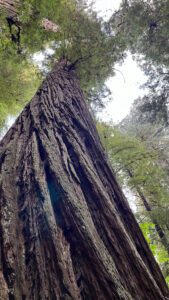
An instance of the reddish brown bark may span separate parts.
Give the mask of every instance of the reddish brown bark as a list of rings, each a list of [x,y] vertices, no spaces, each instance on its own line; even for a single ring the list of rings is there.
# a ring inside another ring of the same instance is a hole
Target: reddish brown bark
[[[66,66],[66,61],[62,60],[51,71],[32,100],[25,108],[0,144],[0,299],[32,300],[41,299],[106,299],[161,300],[168,296],[168,289],[160,270],[152,254],[118,185],[101,144],[93,121],[89,113],[81,91],[74,71]]]

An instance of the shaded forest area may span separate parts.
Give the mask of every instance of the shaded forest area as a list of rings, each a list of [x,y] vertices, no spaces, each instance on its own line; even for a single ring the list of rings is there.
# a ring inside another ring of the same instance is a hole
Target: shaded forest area
[[[115,183],[111,193],[119,194],[115,208],[109,207],[114,219],[117,212],[121,221],[117,220],[117,225],[122,223],[148,269],[144,270],[138,260],[137,271],[143,272],[146,278],[147,274],[152,273],[156,281],[148,281],[154,293],[150,292],[143,280],[138,288],[137,274],[133,278],[133,286],[123,279],[128,273],[136,271],[127,267],[126,260],[130,264],[136,258],[134,252],[128,257],[123,252],[117,236],[120,235],[123,243],[132,248],[120,226],[116,229],[109,213],[100,199],[95,208],[91,198],[99,199],[99,194],[107,201],[103,188],[104,184],[111,191],[111,184],[103,176],[110,176],[107,158],[113,168],[122,189],[130,189],[130,197],[134,199],[135,206],[134,211],[135,217],[154,256],[159,265],[167,283],[169,284],[169,159],[168,151],[169,141],[168,119],[169,49],[168,35],[169,31],[169,1],[123,0],[119,9],[106,21],[99,17],[89,4],[82,0],[44,0],[18,1],[2,0],[0,4],[0,126],[1,136],[6,131],[10,120],[17,117],[23,111],[13,127],[1,142],[1,179],[2,185],[1,206],[8,211],[4,220],[10,219],[10,214],[17,209],[6,206],[6,199],[13,199],[7,193],[8,183],[13,184],[13,169],[8,170],[8,161],[4,161],[8,149],[11,163],[14,159],[20,175],[31,183],[31,175],[36,183],[31,186],[34,194],[38,184],[39,198],[62,199],[62,207],[54,206],[57,221],[60,252],[55,244],[48,243],[39,259],[39,266],[45,269],[43,261],[48,246],[52,254],[56,251],[62,265],[67,264],[66,271],[57,265],[58,275],[63,272],[63,284],[49,276],[49,282],[31,270],[26,281],[31,282],[31,275],[36,283],[32,285],[26,285],[24,277],[24,268],[20,260],[22,274],[16,280],[23,280],[25,289],[21,298],[20,289],[14,281],[12,273],[15,268],[7,257],[5,279],[0,278],[3,288],[2,299],[26,299],[28,286],[32,292],[28,299],[55,299],[56,294],[63,295],[63,299],[94,299],[95,295],[99,295],[99,299],[137,299],[137,295],[133,291],[140,293],[140,299],[163,299],[162,296],[167,294],[158,270],[144,241],[140,235],[133,217],[129,214],[130,223],[123,215],[124,211],[129,212],[128,206]],[[105,83],[109,77],[114,76],[115,64],[123,61],[129,50],[149,79],[145,85],[149,89],[145,97],[136,99],[129,115],[118,125],[102,123],[97,118],[97,111],[102,109],[111,93]],[[32,193],[26,186],[19,183],[22,201],[21,216],[24,226],[27,245],[25,251],[29,254],[34,236],[27,232],[27,214],[24,210],[28,192]],[[69,79],[76,71],[78,82],[94,120],[105,151],[103,150],[84,104],[80,105],[76,96],[72,90],[72,85],[77,88],[79,99],[82,97],[76,79]],[[76,212],[76,198],[69,200],[68,194],[73,195],[76,189],[88,199],[88,209],[80,211],[81,202]],[[72,180],[68,181],[56,181],[56,172],[52,164],[52,159],[58,160],[58,165],[64,164],[62,173],[67,172]],[[111,260],[109,253],[113,243],[117,245],[113,252],[119,253],[124,260],[124,269],[115,255],[111,253],[117,269],[108,270],[107,261]],[[61,98],[66,95],[70,108],[62,99],[61,109],[57,102],[48,107],[47,102],[58,94]],[[54,119],[52,112],[58,106],[60,110],[60,115],[55,114],[55,120],[58,127],[55,134],[56,144],[50,126],[56,126],[48,120]],[[83,251],[88,254],[88,259],[94,260],[88,274],[85,264],[81,256]],[[58,67],[56,74],[64,80],[55,82],[57,89],[53,88],[51,81],[57,63]],[[48,230],[43,224],[46,220],[42,219],[36,229],[42,231],[42,238]],[[79,250],[77,257],[73,251],[70,259],[68,249],[68,243]],[[38,294],[38,282],[45,285],[46,294]],[[40,173],[28,174],[29,166],[36,169],[38,163],[40,167]],[[53,142],[62,157],[60,161],[55,155],[54,148],[49,149]],[[43,57],[42,65],[38,65],[35,60],[37,53]],[[103,184],[99,183],[91,172],[94,168]],[[23,148],[27,154],[25,160],[28,167],[20,164],[24,156]],[[117,231],[112,237],[109,231],[109,224]],[[69,184],[73,186],[72,191],[61,190]],[[75,239],[71,234],[71,217],[73,221]],[[53,269],[49,252],[49,262],[49,270],[50,275]],[[67,273],[72,274],[71,259],[75,268],[74,275],[68,276]],[[104,217],[96,213],[97,209],[103,209]],[[30,269],[35,262],[32,257],[28,262]],[[47,185],[40,178],[45,172]],[[141,293],[142,286],[147,292],[146,298]],[[61,256],[63,244],[67,257]],[[83,244],[79,246],[76,239],[83,239]],[[66,224],[62,224],[59,214],[66,220]],[[99,158],[106,162],[103,169]],[[68,130],[65,124],[72,126],[72,132]],[[15,148],[15,158],[9,153]],[[93,229],[92,234],[88,227],[88,221]],[[94,272],[94,264],[101,266]],[[59,196],[53,184],[53,180],[59,191]],[[22,141],[23,150],[17,148]],[[101,251],[105,252],[105,258],[101,257]],[[41,252],[39,244],[35,251]],[[61,92],[66,85],[69,89]],[[51,215],[46,206],[46,214]],[[97,238],[97,230],[102,231]],[[20,238],[18,248],[23,243]],[[46,90],[51,94],[45,97]],[[33,102],[28,103],[35,94]],[[77,167],[76,159],[81,161]],[[83,181],[83,175],[89,180]],[[84,154],[81,156],[79,146]],[[133,239],[135,229],[136,241]],[[88,184],[93,177],[92,185]],[[132,232],[130,225],[135,227]],[[44,102],[38,105],[38,100]],[[49,166],[44,162],[49,160]],[[2,221],[0,231],[2,236]],[[106,274],[105,269],[109,274],[108,279]],[[93,287],[88,283],[93,281]],[[87,245],[86,241],[93,241]],[[118,284],[119,273],[121,279]],[[47,285],[51,283],[51,290]],[[69,113],[72,119],[68,120]],[[92,154],[87,153],[89,148]],[[7,185],[5,190],[4,179]],[[88,215],[89,210],[92,220]],[[163,288],[159,291],[160,284]],[[62,72],[66,74],[64,79]],[[99,225],[97,218],[101,220]],[[14,194],[19,192],[15,189]],[[0,257],[4,255],[3,250]],[[111,280],[116,277],[116,281]]]

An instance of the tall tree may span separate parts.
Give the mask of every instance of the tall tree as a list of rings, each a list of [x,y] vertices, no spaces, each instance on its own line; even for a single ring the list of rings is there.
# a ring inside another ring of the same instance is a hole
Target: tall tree
[[[46,17],[57,25],[61,30],[59,34],[51,31],[49,41],[55,50],[55,56],[53,60],[57,63],[48,75],[31,101],[25,108],[0,144],[0,280],[0,298],[5,299],[111,299],[162,299],[168,296],[168,290],[163,277],[155,260],[116,181],[101,144],[94,124],[87,108],[80,85],[85,93],[94,88],[100,86],[109,75],[113,73],[112,67],[116,56],[110,51],[113,45],[116,49],[116,41],[107,34],[103,24],[94,13],[88,15],[81,7],[77,7],[68,1],[60,1],[61,5],[56,13],[57,19]],[[17,21],[21,34],[15,50],[20,56],[37,51],[39,38],[37,30],[39,23],[34,23],[32,27],[22,13],[17,11]],[[40,1],[31,1],[32,6],[28,6],[26,17],[32,16],[42,21],[43,6],[39,12],[34,9]],[[11,42],[7,50],[9,54],[17,36],[12,32],[13,28],[9,28]],[[6,27],[4,27],[3,38],[6,37]],[[41,1],[46,4],[45,13],[49,2]],[[46,35],[44,41],[48,40]]]
[[[99,139],[95,126],[90,116],[74,71],[68,61],[61,59],[49,74],[31,101],[25,108],[13,126],[6,135],[0,145],[0,165],[1,173],[0,196],[0,233],[1,261],[0,276],[1,284],[0,295],[2,299],[121,299],[162,299],[168,296],[168,290],[159,268],[153,256],[117,183]]]

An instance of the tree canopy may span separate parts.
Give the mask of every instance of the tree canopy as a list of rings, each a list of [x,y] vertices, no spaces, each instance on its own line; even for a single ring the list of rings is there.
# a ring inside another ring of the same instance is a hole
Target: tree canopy
[[[121,59],[124,48],[119,44],[117,39],[108,32],[104,21],[88,6],[84,2],[71,0],[53,1],[24,1],[13,1],[16,13],[11,17],[7,6],[1,6],[2,15],[0,21],[0,49],[13,64],[12,69],[17,72],[17,61],[25,61],[20,66],[31,63],[32,57],[34,53],[40,52],[44,54],[46,58],[43,67],[42,74],[42,78],[60,58],[66,58],[69,63],[70,68],[75,68],[80,82],[81,87],[89,103],[95,102],[95,106],[103,104],[103,96],[107,95],[108,90],[104,83],[107,78],[114,74],[113,66],[115,62]],[[53,49],[52,55],[47,54],[46,49]],[[0,60],[4,61],[3,55],[0,55]],[[16,80],[19,78],[13,74]],[[17,101],[19,105],[20,98]],[[4,95],[7,107],[7,102]],[[39,82],[37,77],[37,83]]]
[[[168,41],[166,37],[168,35],[169,29],[168,13],[169,9],[169,0],[160,1],[162,0],[154,0],[150,1],[142,0],[123,0],[120,8],[110,19],[110,25],[112,28],[121,39],[125,41],[132,53],[139,53],[145,56],[146,60],[151,60],[161,65],[168,66],[169,62],[168,58],[169,48]]]
[[[123,0],[119,10],[113,14],[109,21],[109,28],[118,38],[132,53],[145,73],[149,78],[146,84],[149,90],[146,96],[138,99],[138,105],[141,111],[146,118],[155,123],[160,122],[164,124],[168,124],[168,80],[169,54],[169,45],[168,41],[169,25],[168,13],[169,9],[169,1],[167,0],[162,1],[158,0],[147,1],[141,0]]]

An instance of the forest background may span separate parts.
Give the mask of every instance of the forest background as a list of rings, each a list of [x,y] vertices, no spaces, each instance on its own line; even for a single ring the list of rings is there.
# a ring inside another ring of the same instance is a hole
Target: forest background
[[[168,132],[168,106],[169,58],[168,25],[169,4],[168,0],[161,1],[157,0],[149,1],[123,1],[118,11],[114,12],[106,21],[97,15],[90,4],[80,1],[69,0],[55,1],[50,1],[50,5],[46,0],[40,1],[24,1],[20,0],[15,2],[9,1],[1,1],[0,32],[0,123],[1,137],[5,132],[8,126],[9,118],[17,116],[32,97],[43,79],[59,57],[68,57],[74,62],[81,86],[98,129],[102,142],[121,185],[125,192],[129,190],[129,203],[130,198],[134,199],[134,213],[148,243],[163,272],[167,282],[169,283],[169,194],[168,183],[169,179]],[[105,82],[115,74],[115,63],[123,63],[128,51],[132,54],[148,79],[145,85],[148,94],[135,100],[129,115],[118,124],[100,122],[97,112],[101,112],[111,94]],[[39,52],[43,53],[44,58],[40,67],[33,59],[34,55]]]

